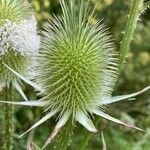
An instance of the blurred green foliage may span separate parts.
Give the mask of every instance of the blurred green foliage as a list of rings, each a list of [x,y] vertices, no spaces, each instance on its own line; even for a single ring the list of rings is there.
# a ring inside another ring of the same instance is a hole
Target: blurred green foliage
[[[104,134],[107,145],[109,150],[150,150],[150,133],[149,129],[150,121],[150,96],[148,92],[141,96],[137,97],[136,101],[121,102],[121,103],[108,107],[110,113],[119,117],[123,120],[137,125],[142,128],[146,129],[146,133],[140,133],[136,131],[123,128],[124,127],[119,127],[111,123],[104,120],[100,120],[99,127],[103,127]],[[137,27],[136,31],[126,63],[119,79],[115,90],[114,95],[131,93],[135,91],[139,90],[146,86],[150,84],[150,9],[145,13],[140,16],[141,21],[139,21]],[[98,19],[102,19],[110,29],[110,31],[116,41],[116,50],[120,49],[119,48],[119,43],[123,37],[121,32],[125,29],[125,25],[127,18],[126,16],[129,11],[131,0],[90,0],[91,8],[96,10],[95,17],[90,20],[94,23]],[[25,150],[27,145],[27,136],[17,140],[17,136],[23,132],[29,127],[38,119],[43,115],[43,111],[38,108],[33,108],[15,107],[15,114],[16,118],[14,119],[15,125],[15,134],[16,132],[15,146],[14,150]],[[53,14],[61,15],[61,11],[59,3],[59,0],[29,0],[32,4],[34,8],[36,13],[36,17],[39,23],[39,28],[41,28],[44,22],[53,18]],[[55,123],[55,118],[53,118],[36,129],[36,134],[32,133],[34,135],[33,140],[37,145],[41,146],[44,142],[53,128]],[[82,127],[76,129],[72,139],[73,143],[70,143],[70,149],[78,150],[78,145],[83,138],[86,130]],[[102,146],[100,134],[93,135],[86,148],[86,150],[96,150],[101,149]],[[37,99],[34,90],[30,87],[24,87],[25,92],[29,99]],[[20,98],[16,93],[16,99],[20,99]],[[54,149],[49,147],[48,149]]]

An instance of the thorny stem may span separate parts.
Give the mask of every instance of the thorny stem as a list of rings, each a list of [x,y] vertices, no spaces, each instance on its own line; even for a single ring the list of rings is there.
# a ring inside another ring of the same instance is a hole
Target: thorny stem
[[[4,124],[4,128],[3,141],[4,142],[3,149],[6,150],[12,150],[13,148],[13,106],[10,104],[6,104],[2,107],[4,107],[4,121],[3,119]],[[5,93],[5,100],[7,101],[11,101],[12,99],[12,88],[10,87],[8,88],[6,88]]]
[[[140,15],[143,2],[143,0],[133,0],[129,14],[128,19],[126,25],[125,31],[121,44],[119,52],[119,70],[120,72],[122,68],[128,53],[130,46],[133,36],[134,32],[136,28],[137,23],[139,16]]]
[[[72,121],[68,121],[67,123],[62,130],[62,132],[61,130],[56,140],[56,142],[54,148],[56,150],[61,150],[59,149],[63,150],[67,150],[68,145],[71,139],[71,137],[73,133],[74,125],[73,126]]]

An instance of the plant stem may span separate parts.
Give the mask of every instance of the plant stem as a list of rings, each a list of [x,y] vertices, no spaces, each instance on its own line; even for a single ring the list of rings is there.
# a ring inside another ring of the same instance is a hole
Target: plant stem
[[[72,123],[72,121],[68,121],[67,123],[62,130],[61,132],[60,130],[60,133],[57,138],[56,141],[54,148],[56,150],[61,150],[59,149],[63,150],[67,150],[68,145],[71,139],[71,136],[73,132],[74,126]]]
[[[3,137],[4,135],[3,143],[4,141],[3,149],[6,150],[12,150],[13,148],[13,106],[10,104],[5,104],[4,107],[4,121],[3,119],[4,125],[4,134]],[[10,87],[8,88],[6,88],[5,95],[5,100],[7,101],[11,101],[12,99],[12,88]]]
[[[122,68],[128,53],[130,46],[133,36],[134,32],[136,28],[137,23],[139,16],[140,15],[143,2],[143,0],[133,0],[129,14],[128,19],[126,25],[125,31],[121,44],[119,52],[119,72]]]
[[[90,132],[86,130],[86,134],[85,132],[84,137],[83,139],[80,143],[78,147],[78,150],[84,150],[86,146],[88,143],[88,142],[94,134],[95,133]],[[99,117],[95,119],[94,123],[97,128],[98,126],[100,122],[100,121]]]
[[[79,150],[84,150],[88,142],[91,138],[93,134],[94,133],[88,132],[86,132],[84,137],[79,146]]]

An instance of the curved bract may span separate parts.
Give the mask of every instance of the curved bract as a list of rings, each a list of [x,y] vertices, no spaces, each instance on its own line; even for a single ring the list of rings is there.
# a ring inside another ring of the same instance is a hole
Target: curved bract
[[[7,65],[16,70],[22,75],[26,76],[31,66],[31,62],[34,57],[38,52],[39,47],[40,43],[40,39],[38,35],[37,34],[36,27],[37,23],[33,13],[30,5],[27,1],[21,0],[0,0],[0,83],[4,85],[5,86],[9,86],[9,84],[16,84],[16,82],[19,82],[19,78],[10,71],[3,63],[7,64]]]

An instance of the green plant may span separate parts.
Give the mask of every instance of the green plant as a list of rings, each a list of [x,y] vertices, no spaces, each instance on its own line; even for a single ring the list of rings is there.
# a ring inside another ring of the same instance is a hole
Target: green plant
[[[46,106],[46,111],[50,111],[47,115],[40,120],[28,130],[23,135],[35,128],[57,113],[59,120],[54,130],[43,147],[44,148],[50,143],[53,138],[67,122],[69,120],[73,122],[77,120],[81,124],[91,131],[95,132],[97,131],[91,120],[93,114],[95,114],[119,124],[142,131],[142,129],[127,124],[104,113],[101,108],[106,107],[104,106],[121,100],[128,99],[142,93],[150,88],[150,86],[136,93],[113,97],[111,95],[113,88],[116,83],[116,79],[118,76],[117,63],[117,55],[114,49],[114,45],[109,34],[105,28],[104,25],[99,22],[92,24],[87,21],[88,16],[87,9],[83,8],[88,8],[88,4],[85,6],[82,0],[80,5],[75,5],[75,1],[71,1],[68,5],[62,0],[61,4],[63,11],[63,17],[55,17],[52,21],[45,25],[44,31],[42,33],[42,39],[41,52],[37,58],[41,62],[37,64],[35,69],[36,73],[35,80],[37,85],[26,79],[21,75],[16,72],[14,68],[13,69],[7,65],[4,65],[19,77],[40,91],[44,97],[38,101],[20,102],[8,102],[6,103],[13,104],[35,106]],[[128,52],[140,11],[143,2],[139,0],[140,1],[133,1],[133,5],[132,5],[124,36],[120,50],[119,57],[119,73],[123,65]],[[68,136],[65,130],[61,134],[61,139],[64,138],[63,143]],[[65,144],[64,149],[66,148],[67,144]]]

